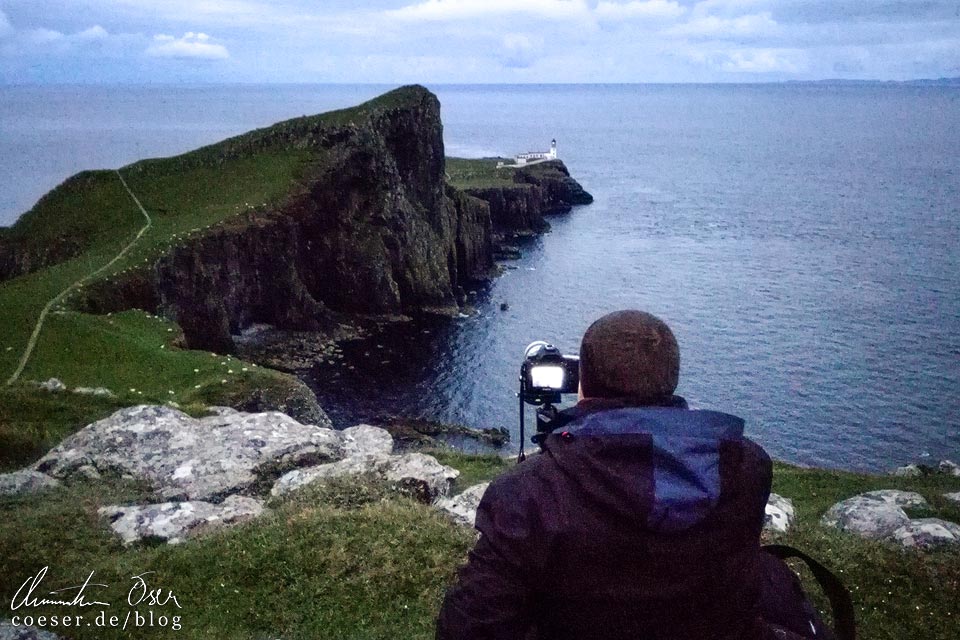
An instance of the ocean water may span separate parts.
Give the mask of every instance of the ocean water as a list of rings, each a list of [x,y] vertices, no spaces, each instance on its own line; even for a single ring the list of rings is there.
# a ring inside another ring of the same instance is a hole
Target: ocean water
[[[403,414],[517,430],[516,380],[523,347],[534,339],[547,339],[572,354],[589,322],[612,309],[641,308],[659,315],[673,327],[682,348],[681,392],[696,406],[733,412],[747,419],[747,431],[776,457],[802,463],[880,471],[908,461],[960,456],[960,88],[935,87],[794,85],[632,86],[439,86],[448,155],[480,157],[537,149],[558,138],[560,157],[597,201],[551,220],[552,232],[530,241],[505,275],[476,292],[474,315],[454,320],[427,319],[389,327],[365,341],[347,344],[344,364],[318,363],[307,378],[341,426],[380,414]],[[118,166],[142,157],[176,153],[281,119],[354,104],[385,90],[386,86],[186,87],[182,88],[0,88],[0,220],[9,223],[41,194],[78,169]]]

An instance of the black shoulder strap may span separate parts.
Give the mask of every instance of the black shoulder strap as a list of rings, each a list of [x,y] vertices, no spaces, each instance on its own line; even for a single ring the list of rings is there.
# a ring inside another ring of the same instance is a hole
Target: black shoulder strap
[[[827,597],[831,605],[836,633],[839,640],[855,640],[856,634],[856,625],[853,604],[849,593],[843,584],[834,574],[821,564],[809,556],[795,548],[785,545],[763,545],[763,550],[782,560],[789,558],[797,558],[804,561],[808,566]]]

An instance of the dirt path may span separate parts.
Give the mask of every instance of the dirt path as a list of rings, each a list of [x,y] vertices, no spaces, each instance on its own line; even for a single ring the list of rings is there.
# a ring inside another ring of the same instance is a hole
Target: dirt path
[[[49,301],[42,310],[23,354],[18,364],[17,368],[5,384],[9,386],[16,382],[26,366],[35,347],[45,320],[50,312],[65,296],[88,280],[97,276],[112,266],[126,255],[152,226],[152,219],[128,185],[119,170],[116,170],[117,175],[124,187],[135,203],[146,220],[146,224],[142,227],[133,240],[129,243],[115,256],[109,262],[92,272],[84,276],[70,285]]]

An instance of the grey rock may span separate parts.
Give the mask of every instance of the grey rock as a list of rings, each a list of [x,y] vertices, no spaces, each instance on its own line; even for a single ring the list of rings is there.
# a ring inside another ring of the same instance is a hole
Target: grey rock
[[[944,494],[944,498],[959,505],[960,505],[960,492],[956,492],[954,493],[948,493]]]
[[[775,493],[771,493],[765,508],[765,516],[764,529],[771,531],[782,533],[787,532],[792,525],[795,519],[795,509],[792,500],[783,497]]]
[[[147,481],[164,499],[221,501],[227,495],[253,490],[260,484],[288,469],[340,457],[341,441],[339,434],[333,430],[302,424],[283,414],[275,412],[256,414],[236,413],[195,419],[173,408],[142,405],[120,410],[109,417],[86,427],[66,439],[34,465],[34,469],[62,479],[75,474],[84,466],[93,467],[97,472],[128,476]]]
[[[351,475],[357,475],[382,472],[388,461],[388,456],[382,455],[372,455],[370,456],[354,456],[339,461],[291,471],[281,476],[274,484],[271,490],[271,495],[280,496],[310,484],[317,481]]]
[[[117,396],[110,390],[103,387],[75,387],[72,392],[83,395],[88,395],[96,397],[109,398],[114,398]]]
[[[420,453],[407,453],[402,455],[385,455],[381,454],[358,456],[354,456],[335,462],[292,471],[281,476],[274,484],[271,490],[272,495],[279,496],[317,481],[344,476],[372,473],[384,478],[401,488],[411,492],[422,501],[429,502],[448,495],[453,481],[459,475],[459,471],[441,464],[434,457]]]
[[[65,384],[58,379],[54,378],[50,378],[50,379],[46,381],[39,384],[40,389],[51,392],[59,392],[66,391],[67,388]]]
[[[822,525],[857,534],[867,539],[881,539],[887,537],[900,527],[908,524],[910,520],[902,508],[893,503],[875,496],[858,495],[835,504],[824,515],[821,520]]]
[[[923,474],[922,472],[916,464],[911,464],[899,467],[892,471],[891,475],[902,477],[917,477]]]
[[[472,527],[475,522],[476,512],[483,495],[489,485],[489,482],[473,485],[454,497],[438,499],[436,506],[453,517],[455,521],[461,524]]]
[[[23,469],[10,473],[4,474],[0,474],[0,495],[18,495],[28,493],[32,493],[59,486],[59,481],[45,474],[29,469]]]
[[[262,514],[265,508],[260,500],[237,495],[226,498],[220,505],[204,501],[170,502],[160,504],[104,507],[98,510],[101,516],[109,519],[111,528],[122,540],[125,546],[143,540],[158,540],[173,544],[179,543],[188,538],[226,526],[248,521]]]
[[[860,495],[871,497],[878,498],[884,501],[901,507],[916,508],[929,508],[930,506],[924,497],[918,493],[898,490],[877,490],[864,493]]]
[[[41,630],[34,627],[14,626],[11,621],[4,620],[0,622],[0,640],[59,640],[61,637],[50,632]]]
[[[922,548],[927,549],[935,547],[951,545],[960,545],[960,525],[944,520],[933,518],[914,519],[897,529],[891,534],[890,538],[905,547],[912,548]]]
[[[438,462],[434,457],[421,453],[408,453],[400,456],[390,456],[386,469],[386,478],[405,489],[413,492],[422,502],[432,502],[449,494],[455,479],[460,475],[459,471]]]
[[[949,460],[944,460],[939,463],[938,468],[939,472],[945,474],[955,476],[960,476],[960,465],[957,464]]]
[[[341,432],[342,442],[342,453],[344,457],[371,455],[388,455],[392,453],[394,445],[393,437],[384,429],[365,424],[361,424],[345,429]]]

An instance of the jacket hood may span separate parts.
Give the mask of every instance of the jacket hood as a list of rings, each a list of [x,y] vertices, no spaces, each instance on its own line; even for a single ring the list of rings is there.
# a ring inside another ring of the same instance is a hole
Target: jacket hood
[[[601,407],[601,410],[575,410],[562,432],[554,432],[544,443],[545,454],[551,456],[564,473],[586,493],[591,502],[653,532],[677,533],[695,526],[713,512],[720,499],[720,450],[725,441],[743,440],[744,420],[730,414],[673,407]]]

